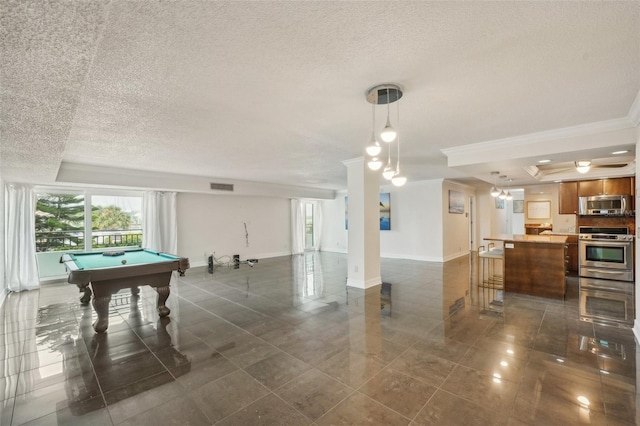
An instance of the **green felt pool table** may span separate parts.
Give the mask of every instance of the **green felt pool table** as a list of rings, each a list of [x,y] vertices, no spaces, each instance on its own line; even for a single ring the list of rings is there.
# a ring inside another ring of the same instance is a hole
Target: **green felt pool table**
[[[111,299],[111,295],[124,288],[130,288],[134,295],[139,294],[139,285],[148,285],[155,288],[158,294],[157,305],[159,316],[164,317],[170,315],[170,309],[164,305],[170,293],[170,282],[173,271],[178,271],[182,277],[189,266],[189,260],[186,258],[144,249],[131,250],[66,254],[62,255],[61,261],[65,264],[68,274],[68,282],[77,285],[84,294],[80,300],[82,304],[87,304],[91,301],[98,318],[93,325],[95,332],[102,333],[108,329],[108,309]]]

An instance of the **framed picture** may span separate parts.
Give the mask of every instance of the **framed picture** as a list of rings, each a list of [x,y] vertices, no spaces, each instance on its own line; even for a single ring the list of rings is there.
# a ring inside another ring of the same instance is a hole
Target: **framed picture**
[[[513,213],[524,213],[524,200],[513,200]]]
[[[390,193],[380,193],[379,207],[380,211],[380,230],[390,230],[390,214],[391,210],[390,199]]]
[[[551,216],[551,200],[544,200],[542,201],[527,201],[527,219],[549,219]]]
[[[497,198],[495,200],[495,208],[498,209],[504,209],[505,207],[505,200]]]
[[[465,202],[464,193],[459,191],[449,190],[449,213],[456,214],[463,214],[464,212]]]
[[[390,193],[380,193],[379,205],[380,217],[380,230],[390,230],[391,226],[390,217],[391,210],[390,199]],[[345,229],[348,229],[348,197],[345,196]]]

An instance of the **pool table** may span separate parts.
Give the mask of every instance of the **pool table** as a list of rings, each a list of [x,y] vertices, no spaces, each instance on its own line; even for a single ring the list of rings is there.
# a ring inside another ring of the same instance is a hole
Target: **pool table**
[[[134,295],[139,294],[139,285],[148,285],[155,288],[158,294],[157,305],[158,312],[161,317],[167,317],[170,313],[170,309],[164,305],[170,293],[170,282],[173,271],[178,271],[182,277],[189,266],[189,260],[186,258],[145,249],[130,250],[67,254],[63,254],[61,259],[68,273],[68,282],[77,285],[84,294],[80,299],[81,303],[86,305],[91,301],[98,318],[93,325],[95,331],[99,333],[105,332],[108,327],[108,313],[111,295],[125,288],[130,288]]]

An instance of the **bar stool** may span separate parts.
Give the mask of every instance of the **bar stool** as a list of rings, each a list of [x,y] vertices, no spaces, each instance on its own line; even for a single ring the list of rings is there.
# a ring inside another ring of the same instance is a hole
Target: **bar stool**
[[[483,291],[483,307],[488,308],[502,307],[502,294],[504,287],[504,248],[496,247],[494,243],[489,243],[486,248],[481,245],[478,250],[478,283],[479,291]],[[496,264],[499,260],[501,266],[497,267]]]

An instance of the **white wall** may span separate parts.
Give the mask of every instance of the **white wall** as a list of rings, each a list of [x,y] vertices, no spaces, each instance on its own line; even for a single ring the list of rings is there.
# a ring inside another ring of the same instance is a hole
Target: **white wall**
[[[477,245],[486,245],[484,238],[501,234],[512,234],[512,224],[509,220],[510,216],[508,213],[512,207],[512,201],[504,200],[504,208],[496,208],[496,198],[490,196],[489,187],[477,189],[476,197],[477,215],[476,222],[478,229],[478,234]]]
[[[233,195],[218,195],[179,193],[177,199],[178,239],[178,254],[189,258],[192,267],[205,265],[207,257],[214,252],[216,257],[227,255],[239,254],[242,261],[251,258],[266,258],[291,254],[290,241],[290,200],[286,198],[252,197]],[[247,226],[248,236],[248,246],[246,240],[244,222]]]
[[[408,182],[404,187],[382,186],[380,192],[389,192],[391,201],[391,230],[380,232],[380,257],[433,261],[441,262],[468,252],[468,216],[448,214],[448,188],[455,189],[467,194],[474,194],[475,189],[437,179],[417,182]],[[344,226],[345,214],[344,192],[339,192],[334,200],[321,200],[323,211],[323,233],[321,250],[346,253],[347,233]],[[466,211],[468,211],[468,200],[465,196]]]
[[[506,208],[511,210],[506,210],[511,213],[511,233],[516,234],[525,234],[525,213],[513,213],[513,201],[511,201]],[[513,200],[523,201],[523,207],[524,205],[524,190],[517,189],[511,191],[513,196]]]
[[[442,179],[431,180],[416,182],[409,182],[403,187],[386,186],[381,188],[381,192],[389,192],[391,199],[391,231],[381,231],[381,257],[434,261],[443,261],[442,190]]]
[[[443,234],[443,254],[444,260],[448,260],[468,254],[469,250],[469,228],[470,224],[469,211],[469,195],[475,195],[475,188],[445,180],[443,183],[442,198],[443,224],[442,228]],[[464,193],[464,199],[465,205],[463,214],[459,214],[449,213],[449,191],[452,190]]]
[[[345,228],[345,198],[347,195],[347,190],[337,192],[334,200],[323,200],[318,202],[322,207],[322,215],[323,216],[321,246],[319,250],[343,253],[347,253],[348,241],[348,234]]]

